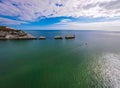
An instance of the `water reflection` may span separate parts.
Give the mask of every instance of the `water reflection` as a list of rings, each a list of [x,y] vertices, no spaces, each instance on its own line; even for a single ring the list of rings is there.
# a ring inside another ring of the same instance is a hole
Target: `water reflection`
[[[105,86],[102,88],[120,88],[120,74],[119,76],[120,72],[120,55],[118,54],[110,53],[106,53],[108,54],[103,54],[99,59],[97,64],[96,62],[96,65],[94,69],[95,75],[96,73],[97,80],[99,83],[100,85],[102,81],[102,86]]]

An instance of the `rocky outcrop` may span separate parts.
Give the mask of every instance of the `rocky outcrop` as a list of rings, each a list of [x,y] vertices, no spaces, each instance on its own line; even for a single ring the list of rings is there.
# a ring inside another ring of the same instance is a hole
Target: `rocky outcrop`
[[[0,39],[27,39],[25,40],[29,39],[27,40],[32,39],[38,39],[33,36],[21,30],[17,30],[10,28],[9,28],[5,26],[0,26]]]
[[[47,38],[45,36],[41,36],[40,35],[39,40],[45,40]]]
[[[64,37],[66,38],[64,39],[75,39],[75,34],[74,36],[68,35]]]
[[[58,35],[53,38],[55,39],[63,39],[62,36],[61,36]]]

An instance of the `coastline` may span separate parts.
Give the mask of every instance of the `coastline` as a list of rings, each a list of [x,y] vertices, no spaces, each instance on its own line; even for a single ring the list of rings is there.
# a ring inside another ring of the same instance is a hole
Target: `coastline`
[[[0,40],[38,40],[36,39],[41,40],[46,40],[46,36],[41,35],[38,37],[36,37],[27,32],[22,30],[18,30],[8,27],[4,26],[0,26]],[[62,36],[54,35],[54,39],[58,39],[56,40],[60,39],[64,39],[62,38],[69,39],[73,39],[76,37],[72,35],[70,35],[64,36],[66,35]]]
[[[25,32],[22,30],[18,30],[14,29],[4,26],[0,26],[0,40],[32,40],[37,39],[37,38],[30,34]]]

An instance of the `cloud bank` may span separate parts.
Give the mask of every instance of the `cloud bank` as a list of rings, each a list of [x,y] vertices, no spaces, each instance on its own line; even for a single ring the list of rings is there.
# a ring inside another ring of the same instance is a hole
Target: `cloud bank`
[[[54,17],[65,16],[78,17],[83,16],[100,17],[116,17],[120,16],[120,0],[1,0],[0,5],[0,15],[14,17],[12,16],[16,17],[17,20],[31,21],[35,21],[39,19],[37,18],[48,17]]]
[[[27,24],[27,22],[22,21],[18,21],[5,18],[0,17],[0,25],[5,25],[3,24],[10,25],[18,25],[23,24]]]
[[[78,18],[83,17],[100,18],[120,18],[120,0],[0,0],[0,23],[3,24],[22,24],[32,22],[36,22],[40,20],[41,19],[45,18],[62,17],[69,17]],[[70,22],[69,18],[68,20],[62,20],[64,23],[69,21]],[[59,25],[61,25],[60,23]]]

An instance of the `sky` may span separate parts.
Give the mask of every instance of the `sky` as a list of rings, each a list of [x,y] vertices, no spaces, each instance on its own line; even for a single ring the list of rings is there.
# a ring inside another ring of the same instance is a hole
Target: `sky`
[[[120,0],[0,0],[0,25],[8,26],[11,27],[19,29],[28,30],[106,30],[120,31]]]

